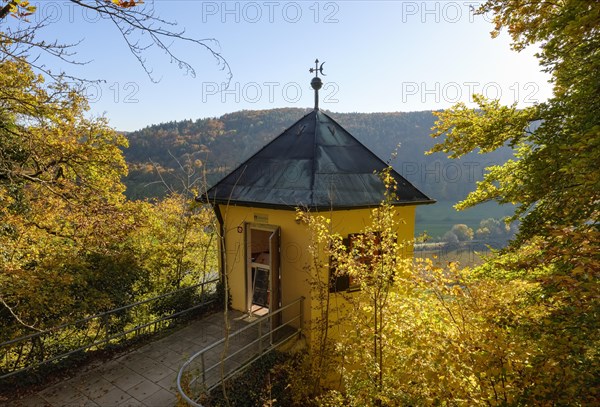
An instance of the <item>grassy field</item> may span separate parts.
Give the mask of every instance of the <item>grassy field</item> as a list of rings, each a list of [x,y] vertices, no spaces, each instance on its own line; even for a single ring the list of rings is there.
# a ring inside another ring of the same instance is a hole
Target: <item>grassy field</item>
[[[495,218],[500,219],[512,214],[514,209],[513,205],[507,205],[501,206],[493,202],[489,202],[460,212],[453,208],[454,202],[438,202],[432,205],[427,205],[419,206],[416,211],[416,216],[415,235],[417,236],[426,231],[429,236],[434,237],[439,237],[451,229],[454,224],[465,224],[475,230],[476,230],[481,220],[489,218]]]

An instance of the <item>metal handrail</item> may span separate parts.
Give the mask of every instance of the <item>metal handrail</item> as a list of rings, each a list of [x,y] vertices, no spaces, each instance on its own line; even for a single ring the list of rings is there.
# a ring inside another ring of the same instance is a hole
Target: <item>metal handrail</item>
[[[300,320],[301,316],[300,315],[291,319],[285,323],[271,331],[269,331],[265,334],[260,335],[254,340],[236,351],[232,353],[221,361],[203,370],[203,377],[205,377],[207,372],[216,368],[222,363],[232,358],[246,350],[252,348],[253,345],[258,344],[259,348],[262,343],[262,340],[271,336],[271,334],[296,321]],[[246,361],[242,367],[244,367],[248,364],[261,357],[265,354],[272,350],[274,345],[272,345],[267,348],[260,349],[258,354]],[[295,336],[299,334],[299,329],[298,329],[277,342],[277,344],[283,343]],[[223,377],[223,382],[240,371],[236,370],[229,373]],[[206,388],[210,391],[220,384],[218,382]],[[192,384],[198,379],[195,378],[189,382]],[[205,387],[205,378],[203,384]]]
[[[232,333],[226,337],[215,342],[192,355],[182,366],[179,371],[176,379],[177,389],[182,398],[189,404],[195,407],[203,407],[203,405],[198,403],[185,393],[182,384],[182,380],[186,370],[197,358],[201,359],[202,370],[201,374],[192,379],[189,384],[194,384],[201,377],[205,391],[210,391],[224,381],[239,373],[253,362],[259,359],[293,337],[302,333],[303,327],[303,306],[304,297],[301,297],[291,303],[279,309],[258,318],[254,321]],[[235,337],[255,327],[258,326],[258,334],[257,338],[236,351],[221,359],[213,365],[206,368],[204,361],[204,355],[210,351],[225,343]],[[220,366],[237,355],[257,344],[259,345],[259,351],[243,363],[239,368],[232,370],[211,386],[207,388],[205,384],[207,372]],[[269,321],[275,316],[299,303],[299,313],[284,323],[272,330],[268,330],[263,334],[260,328],[262,323]],[[298,327],[290,334],[280,339],[276,342],[263,349],[262,344],[263,339],[268,338],[275,332],[289,326],[298,320]]]
[[[27,335],[4,342],[0,344],[0,349],[9,345],[36,339],[46,335],[54,333],[66,328],[78,326],[96,319],[106,320],[109,316],[170,296],[186,291],[195,289],[201,287],[202,297],[207,291],[203,288],[207,285],[219,283],[219,277],[187,287],[120,307],[71,322],[64,323],[46,330]],[[49,363],[95,346],[101,345],[128,334],[176,317],[193,310],[207,305],[213,302],[213,300],[208,301],[204,301],[189,308],[167,315],[156,318],[149,322],[143,323],[117,333],[110,335],[106,326],[107,334],[100,340],[93,339],[92,342],[78,348],[56,355],[44,360],[13,371],[0,376],[0,379],[7,378],[21,372]]]

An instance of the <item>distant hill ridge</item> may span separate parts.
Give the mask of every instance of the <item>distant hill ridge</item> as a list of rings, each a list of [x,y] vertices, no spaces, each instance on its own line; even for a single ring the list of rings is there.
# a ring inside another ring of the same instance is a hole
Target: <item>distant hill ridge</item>
[[[160,168],[164,179],[177,190],[187,169],[203,170],[209,185],[215,182],[266,144],[307,113],[310,109],[288,108],[266,110],[245,110],[226,114],[217,118],[175,121],[153,125],[126,134],[131,146],[123,152],[130,166],[130,173],[125,181],[130,199],[164,196],[166,189],[160,183],[155,167]],[[442,154],[424,155],[436,142],[429,135],[435,119],[431,111],[379,113],[337,113],[324,111],[360,141],[385,161],[389,161],[396,170],[429,196],[440,201],[458,201],[474,188],[476,181],[482,178],[483,169],[487,166],[504,162],[512,156],[512,152],[508,147],[486,155],[470,154],[459,160],[449,160]],[[392,159],[393,152],[397,150],[397,157]]]

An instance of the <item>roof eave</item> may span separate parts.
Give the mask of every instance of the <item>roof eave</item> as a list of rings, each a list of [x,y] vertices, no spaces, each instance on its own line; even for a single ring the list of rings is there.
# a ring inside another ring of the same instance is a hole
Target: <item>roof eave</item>
[[[269,209],[273,209],[294,211],[298,208],[306,207],[312,210],[319,211],[335,211],[342,210],[365,209],[370,209],[378,207],[381,203],[373,204],[357,205],[353,206],[349,205],[336,206],[316,205],[309,206],[297,205],[292,205],[269,203],[264,203],[243,201],[222,199],[209,200],[204,196],[200,197],[196,197],[196,201],[199,202],[215,205],[224,205],[250,207]],[[393,203],[392,206],[410,206],[427,205],[436,203],[436,200],[430,199],[425,200],[403,201]]]

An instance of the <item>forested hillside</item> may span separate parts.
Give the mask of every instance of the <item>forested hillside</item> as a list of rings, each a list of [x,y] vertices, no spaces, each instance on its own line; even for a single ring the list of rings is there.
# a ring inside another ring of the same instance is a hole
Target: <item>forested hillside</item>
[[[212,184],[230,170],[242,162],[309,111],[307,109],[288,108],[258,111],[241,111],[224,115],[218,118],[212,118],[156,124],[128,134],[129,148],[125,150],[125,156],[130,166],[129,175],[125,182],[128,188],[127,193],[130,198],[161,196],[165,191],[157,172],[159,168],[166,181],[177,188],[186,170],[197,169],[196,174],[205,174],[208,184]],[[390,160],[395,150],[399,153],[391,162],[395,169],[431,197],[439,201],[457,202],[475,188],[475,181],[482,178],[483,170],[487,165],[504,163],[512,154],[510,149],[504,148],[485,155],[471,153],[458,160],[450,160],[443,154],[424,155],[435,143],[429,135],[434,122],[434,117],[431,111],[400,113],[339,113],[327,112],[359,140],[385,161]]]

